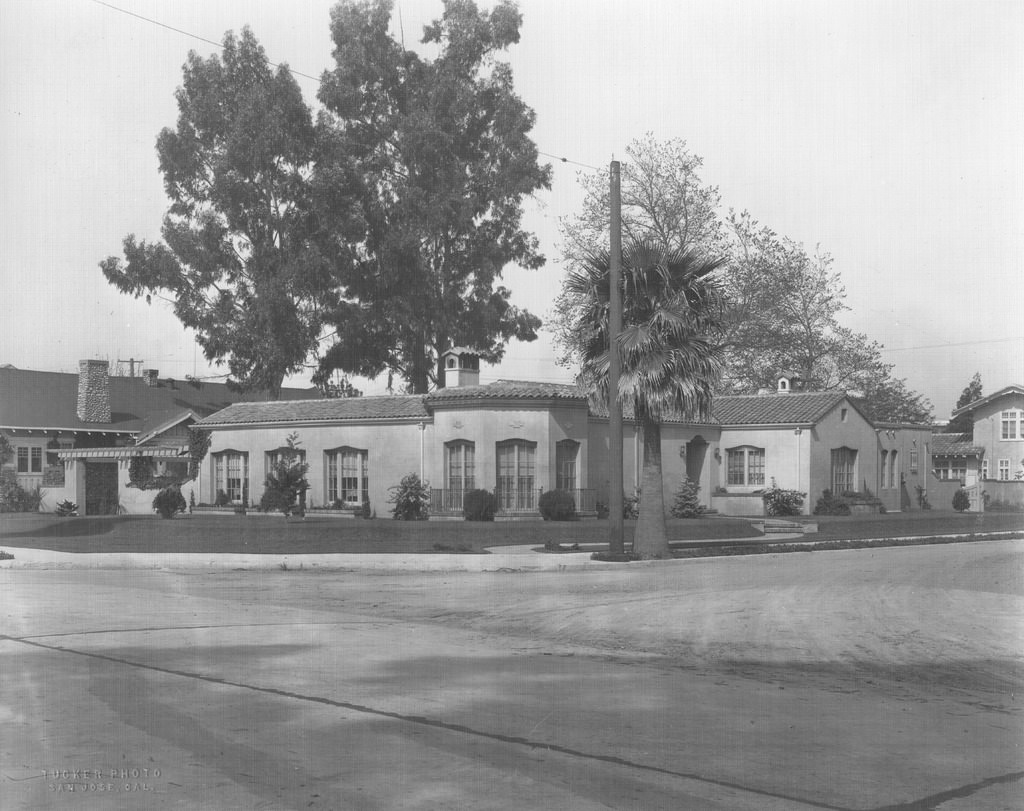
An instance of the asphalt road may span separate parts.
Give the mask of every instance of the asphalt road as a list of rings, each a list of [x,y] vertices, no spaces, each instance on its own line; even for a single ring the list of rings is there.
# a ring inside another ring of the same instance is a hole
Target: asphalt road
[[[1024,808],[1024,655],[1024,545],[1018,540],[955,545],[708,559],[575,572],[406,574],[285,571],[0,570],[0,809],[373,809],[890,809],[952,811]]]

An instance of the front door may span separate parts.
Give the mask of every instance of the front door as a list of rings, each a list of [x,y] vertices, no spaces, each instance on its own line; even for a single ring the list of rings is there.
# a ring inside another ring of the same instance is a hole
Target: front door
[[[119,506],[118,489],[118,466],[116,462],[86,462],[85,485],[85,515],[117,515]]]

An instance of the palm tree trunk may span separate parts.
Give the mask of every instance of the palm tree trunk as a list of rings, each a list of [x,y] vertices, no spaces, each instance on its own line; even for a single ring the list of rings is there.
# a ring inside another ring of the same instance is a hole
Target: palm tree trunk
[[[642,420],[643,438],[643,456],[641,486],[641,495],[633,549],[640,559],[656,559],[672,557],[668,543],[664,501],[661,449],[660,422],[644,416]]]

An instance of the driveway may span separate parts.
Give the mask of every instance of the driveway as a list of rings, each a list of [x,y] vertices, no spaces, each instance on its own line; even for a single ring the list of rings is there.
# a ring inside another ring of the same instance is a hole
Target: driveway
[[[1018,540],[971,544],[677,561],[667,565],[534,573],[363,573],[292,571],[0,570],[0,808],[419,809],[1003,809],[1024,807],[1022,621],[1024,548]]]

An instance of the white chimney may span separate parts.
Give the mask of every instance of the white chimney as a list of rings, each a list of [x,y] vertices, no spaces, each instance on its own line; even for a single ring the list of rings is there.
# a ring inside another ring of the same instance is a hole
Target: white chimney
[[[442,355],[444,367],[444,375],[443,388],[451,388],[479,385],[479,355],[472,350],[464,347],[453,347]]]

